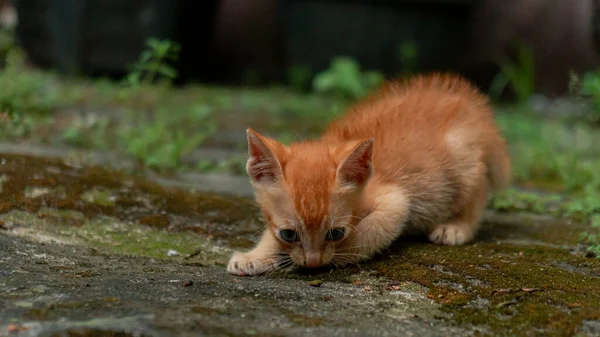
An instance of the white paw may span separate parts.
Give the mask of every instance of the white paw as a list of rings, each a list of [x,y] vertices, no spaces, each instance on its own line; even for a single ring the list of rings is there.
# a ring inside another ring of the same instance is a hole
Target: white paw
[[[228,273],[240,276],[249,276],[258,275],[268,271],[275,270],[277,266],[277,260],[272,258],[261,257],[251,253],[245,253],[235,252],[229,262],[227,268]]]
[[[461,224],[460,225],[454,224],[446,224],[444,225],[440,225],[436,228],[429,234],[429,238],[433,243],[452,246],[457,245],[461,245],[466,243],[470,241],[473,237],[473,232],[467,225]]]

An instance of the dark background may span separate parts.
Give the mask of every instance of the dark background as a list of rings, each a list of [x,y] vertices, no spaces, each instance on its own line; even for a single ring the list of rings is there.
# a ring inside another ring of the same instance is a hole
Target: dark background
[[[387,77],[396,76],[406,66],[398,56],[398,47],[408,40],[416,45],[418,52],[417,71],[450,70],[460,72],[486,88],[498,71],[498,58],[515,54],[514,43],[524,43],[535,51],[536,91],[547,96],[561,95],[567,91],[569,71],[581,72],[593,69],[598,65],[597,45],[596,0],[379,0],[375,1],[297,0],[11,0],[18,13],[17,35],[32,63],[44,67],[57,67],[62,73],[118,77],[128,72],[127,67],[140,53],[148,36],[171,39],[181,44],[178,83],[196,82],[242,84],[251,76],[255,85],[283,82],[289,68],[296,65],[308,66],[313,73],[326,69],[333,57],[341,55],[353,57],[365,69],[382,71]]]

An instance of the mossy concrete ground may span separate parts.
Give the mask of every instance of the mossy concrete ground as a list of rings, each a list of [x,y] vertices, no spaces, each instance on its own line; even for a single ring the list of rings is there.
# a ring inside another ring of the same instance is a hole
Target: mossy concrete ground
[[[589,256],[579,243],[579,233],[589,225],[542,216],[489,211],[477,241],[463,247],[444,247],[431,244],[418,235],[408,236],[369,262],[340,269],[286,270],[259,277],[237,277],[226,274],[225,265],[232,250],[252,247],[263,225],[251,198],[201,192],[166,187],[145,179],[101,168],[69,164],[54,159],[4,154],[0,158],[0,336],[103,336],[107,335],[180,336],[450,336],[600,336],[600,260]]]

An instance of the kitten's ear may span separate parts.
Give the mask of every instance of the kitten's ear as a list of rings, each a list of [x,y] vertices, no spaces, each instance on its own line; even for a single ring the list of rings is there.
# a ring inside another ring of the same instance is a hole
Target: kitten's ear
[[[342,185],[348,185],[356,187],[363,186],[368,181],[372,174],[372,165],[371,165],[373,149],[373,144],[374,140],[371,138],[361,143],[342,161],[337,170],[337,174],[339,181]]]
[[[250,128],[247,128],[248,152],[249,156],[246,165],[246,169],[247,173],[254,182],[275,182],[282,174],[280,162],[273,151],[268,147],[266,137],[262,136]]]

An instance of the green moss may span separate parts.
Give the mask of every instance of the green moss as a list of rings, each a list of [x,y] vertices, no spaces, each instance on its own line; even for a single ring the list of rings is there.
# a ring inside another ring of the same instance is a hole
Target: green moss
[[[258,220],[258,210],[250,199],[218,195],[207,193],[190,193],[174,188],[165,188],[146,180],[119,172],[97,167],[73,168],[57,160],[16,155],[1,155],[6,164],[0,166],[0,174],[9,178],[3,185],[0,201],[0,212],[18,209],[37,212],[41,207],[51,206],[57,209],[81,212],[88,218],[99,215],[115,216],[121,219],[132,219],[129,209],[134,206],[140,210],[137,217],[143,224],[146,217],[158,214],[176,214],[180,216],[195,218],[200,222],[212,223],[224,225],[206,227],[189,224],[184,229],[204,229],[210,235],[229,234],[239,229],[251,231],[256,228],[240,225],[240,222],[254,222]],[[57,195],[49,193],[32,198],[25,193],[31,186],[55,188],[60,185],[61,193]]]
[[[35,215],[20,211],[12,211],[0,216],[0,220],[11,226],[16,223],[18,227],[32,229],[32,235],[43,235],[51,237],[60,241],[81,242],[104,253],[133,256],[144,256],[162,259],[173,258],[168,256],[168,251],[173,250],[179,253],[178,259],[199,250],[194,259],[205,264],[224,263],[231,251],[226,247],[219,245],[209,238],[195,233],[183,232],[169,232],[165,230],[136,224],[123,222],[115,218],[106,216],[102,217],[96,217],[90,220],[82,220],[74,227],[72,222],[65,221],[58,217],[48,218],[46,211]],[[88,277],[85,273],[76,277]]]
[[[211,264],[215,260],[223,260],[229,254],[229,250],[214,245],[211,240],[193,233],[179,232],[169,232],[152,228],[145,226],[122,223],[110,218],[99,218],[84,225],[76,230],[75,235],[83,238],[94,247],[110,253],[125,255],[138,255],[159,258],[167,258],[168,250],[174,250],[183,255],[191,254],[197,249],[203,250],[197,259]]]
[[[459,324],[487,325],[495,335],[525,336],[532,330],[545,331],[546,335],[571,335],[585,319],[600,319],[600,280],[597,275],[600,270],[600,261],[570,254],[568,250],[540,245],[522,245],[480,242],[476,244],[459,247],[445,247],[413,243],[393,250],[390,257],[371,264],[379,274],[392,280],[416,282],[430,289],[428,296],[442,305],[442,310],[452,314],[452,320]],[[497,291],[501,289],[514,289],[514,292]],[[485,305],[478,305],[483,298]],[[539,291],[530,291],[532,287]]]
[[[74,226],[81,226],[86,222],[86,218],[84,214],[80,212],[62,209],[58,209],[46,207],[41,207],[36,214],[39,219],[44,219],[51,224],[58,224]]]
[[[96,187],[95,187],[90,190],[83,192],[80,197],[83,200],[89,203],[93,203],[104,206],[114,206],[116,197],[112,192]]]
[[[248,247],[260,227],[257,210],[251,200],[203,193],[189,193],[175,189],[166,189],[142,179],[97,167],[85,168],[74,168],[55,160],[22,156],[2,155],[4,165],[0,166],[0,175],[7,177],[0,199],[1,220],[8,226],[34,229],[21,233],[30,236],[50,235],[65,242],[85,242],[100,251],[111,253],[166,258],[169,250],[179,251],[179,259],[188,254],[200,250],[195,259],[209,264],[222,263],[230,253],[229,248]]]

